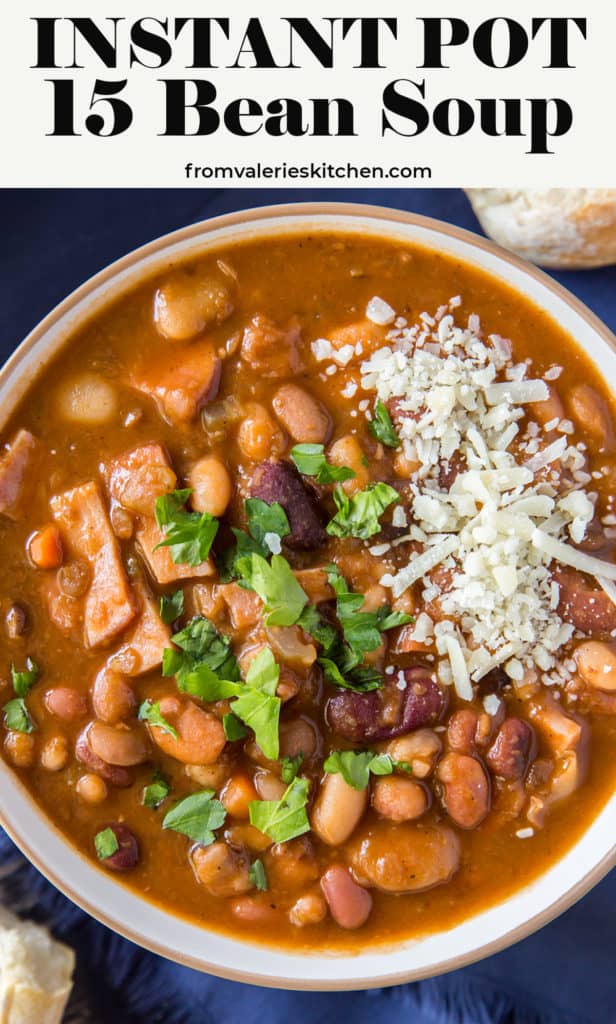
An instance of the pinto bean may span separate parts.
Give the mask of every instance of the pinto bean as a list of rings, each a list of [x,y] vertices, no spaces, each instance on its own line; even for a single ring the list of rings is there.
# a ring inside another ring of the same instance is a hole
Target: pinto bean
[[[395,822],[409,821],[421,817],[429,807],[428,791],[419,783],[413,780],[396,776],[378,778],[374,784],[372,795],[372,807],[383,817]]]
[[[106,723],[113,725],[130,717],[134,714],[137,704],[133,689],[123,676],[105,665],[98,674],[94,682],[92,692],[92,705],[97,718]]]
[[[232,496],[233,484],[228,470],[224,462],[217,455],[206,455],[193,465],[188,475],[188,483],[192,490],[190,501],[192,508],[201,513],[208,513],[213,516],[220,517],[225,513]]]
[[[486,754],[486,761],[492,773],[506,780],[522,779],[525,775],[534,745],[534,733],[531,726],[521,719],[514,717],[508,717],[502,724],[497,734],[495,741]]]
[[[444,804],[449,815],[458,826],[465,829],[474,829],[486,816],[490,808],[490,785],[488,777],[480,761],[465,754],[450,752],[437,765],[436,776],[444,786]]]
[[[321,879],[321,887],[333,918],[337,924],[346,929],[355,929],[361,927],[369,917],[372,907],[372,897],[365,889],[354,881],[346,868],[339,864],[335,864],[328,868]]]
[[[114,766],[129,767],[144,763],[148,757],[148,751],[142,735],[134,729],[121,725],[115,726],[96,720],[88,728],[88,744],[93,753],[107,763]]]
[[[303,369],[303,364],[298,348],[301,338],[299,326],[293,322],[286,328],[279,328],[266,316],[256,315],[244,331],[241,346],[241,356],[260,376],[268,378],[283,378],[296,375]]]
[[[599,641],[585,641],[578,646],[574,655],[580,675],[592,688],[610,693],[616,692],[616,647]]]
[[[336,733],[353,742],[360,742],[382,740],[404,735],[422,726],[438,722],[445,710],[448,698],[424,667],[416,666],[402,670],[407,687],[401,692],[389,678],[381,690],[363,694],[345,692],[332,697],[327,704],[326,715],[329,726]]]
[[[294,441],[302,443],[325,443],[331,431],[331,418],[325,407],[306,390],[295,383],[288,383],[278,389],[272,401],[272,405],[275,413],[285,429]]]
[[[57,686],[45,692],[44,701],[47,711],[66,721],[75,721],[85,716],[87,712],[87,699],[75,689],[67,686]]]
[[[478,722],[478,714],[470,709],[462,709],[455,712],[450,718],[447,729],[447,739],[451,749],[460,753],[471,755],[475,752],[476,734]]]
[[[139,860],[139,847],[137,839],[133,832],[125,825],[121,823],[113,823],[107,826],[114,832],[119,846],[118,850],[99,863],[114,871],[127,871],[135,868]]]
[[[287,439],[285,434],[278,426],[265,407],[257,403],[250,403],[246,408],[238,433],[238,444],[243,454],[249,459],[257,461],[265,458],[279,456],[284,452],[287,446]]]
[[[282,724],[280,728],[280,757],[294,757],[301,753],[307,760],[314,755],[318,745],[318,734],[315,724],[304,716]]]
[[[130,768],[113,765],[106,762],[92,750],[88,742],[89,726],[85,726],[77,738],[75,746],[75,755],[78,760],[94,773],[111,784],[120,788],[126,788],[133,784],[134,776]]]
[[[574,569],[559,567],[552,573],[560,588],[558,609],[558,613],[564,621],[572,624],[583,633],[590,634],[596,638],[609,640],[611,635],[616,628],[616,606],[602,589],[596,588],[590,578]]]
[[[254,778],[254,783],[259,796],[263,800],[280,800],[288,787],[272,772],[268,771],[257,771]]]
[[[331,846],[338,846],[348,839],[358,824],[366,809],[368,802],[368,790],[357,790],[350,786],[339,773],[326,775],[320,786],[318,795],[312,811],[311,820],[312,829],[321,841]]]
[[[278,502],[283,508],[289,521],[291,533],[284,539],[284,543],[293,548],[309,550],[322,546],[328,539],[321,522],[320,513],[316,498],[304,483],[299,473],[289,462],[262,462],[255,471],[251,485],[251,495],[269,503]]]
[[[245,851],[233,850],[223,841],[219,840],[206,847],[197,845],[191,853],[190,860],[197,880],[206,887],[209,893],[214,896],[236,896],[248,892],[252,886],[249,877],[250,863]]]
[[[460,861],[460,845],[457,835],[450,829],[440,825],[404,824],[395,825],[383,822],[371,828],[369,832],[354,843],[351,848],[351,868],[358,881],[389,893],[420,892],[448,882],[458,869]]]
[[[386,745],[385,750],[395,761],[402,762],[411,766],[413,777],[417,779],[423,779],[429,776],[432,772],[442,748],[442,743],[438,735],[431,729],[419,729],[391,741]]]
[[[608,453],[614,449],[614,431],[609,409],[606,402],[593,388],[586,384],[578,384],[569,392],[568,400],[572,416],[582,431],[600,446],[601,450]]]
[[[156,726],[149,726],[150,736],[165,754],[188,765],[206,765],[214,763],[222,752],[226,742],[223,725],[215,715],[202,709],[192,702],[181,702],[173,698],[163,698],[160,703],[161,711],[178,733],[177,738]]]

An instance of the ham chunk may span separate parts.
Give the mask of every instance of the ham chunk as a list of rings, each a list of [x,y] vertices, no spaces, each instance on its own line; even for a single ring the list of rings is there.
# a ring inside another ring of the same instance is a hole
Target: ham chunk
[[[36,478],[36,469],[41,454],[39,441],[28,431],[21,429],[0,458],[0,513],[12,519],[19,518],[21,508]]]
[[[220,382],[221,362],[210,342],[199,342],[192,345],[177,344],[165,350],[163,354],[156,356],[140,367],[132,376],[131,385],[154,399],[163,418],[172,425],[181,425],[194,420],[204,405],[216,396]]]
[[[156,602],[144,581],[138,580],[133,584],[133,591],[136,597],[138,606],[138,619],[125,636],[123,644],[112,660],[117,663],[120,670],[131,676],[139,675],[152,671],[161,665],[164,649],[170,646],[171,636],[170,627],[164,624],[160,617]]]
[[[134,619],[136,611],[135,601],[121,560],[120,553],[99,488],[94,482],[89,482],[52,498],[51,503],[52,514],[61,529],[68,548],[75,556],[86,561],[91,569],[91,583],[85,596],[84,611],[84,643],[91,648],[106,645]]]
[[[157,525],[154,513],[155,500],[159,496],[174,489],[177,481],[165,449],[160,444],[151,443],[122,454],[100,469],[112,501],[124,506],[137,513],[135,538],[150,572],[160,585],[191,578],[211,576],[214,572],[214,565],[209,559],[201,565],[174,564],[168,547],[155,548],[164,538],[164,533]]]

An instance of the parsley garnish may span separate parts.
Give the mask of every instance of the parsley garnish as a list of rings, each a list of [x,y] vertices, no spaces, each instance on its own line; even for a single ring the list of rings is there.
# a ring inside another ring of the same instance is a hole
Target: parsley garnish
[[[16,669],[13,663],[11,666],[11,677],[14,690],[18,697],[25,698],[32,687],[38,680],[40,673],[38,665],[28,656],[26,659],[26,669],[21,671]]]
[[[304,755],[301,753],[293,757],[283,757],[281,763],[281,779],[286,785],[290,785],[296,777],[304,760]]]
[[[165,624],[170,624],[176,621],[182,615],[184,608],[184,595],[183,590],[179,589],[171,594],[163,594],[160,599],[160,617]]]
[[[279,555],[272,556],[271,565],[259,554],[253,554],[248,558],[241,560],[243,583],[256,592],[263,602],[266,614],[265,624],[271,626],[288,626],[296,623],[308,601],[307,596],[296,579],[287,560]]]
[[[211,844],[215,840],[214,831],[222,826],[226,817],[225,808],[219,800],[214,799],[214,790],[203,790],[182,799],[167,813],[162,823],[163,829],[171,829],[181,833],[204,846]]]
[[[348,480],[357,476],[353,470],[345,466],[335,466],[327,462],[322,444],[306,444],[297,444],[291,451],[291,457],[296,467],[301,474],[315,477],[317,483],[323,485]]]
[[[230,648],[232,643],[229,638],[220,634],[209,620],[198,615],[185,627],[172,637],[175,647],[165,649],[163,653],[163,675],[167,676],[176,675],[178,679],[178,688],[184,689],[184,680],[197,666],[206,665],[210,670],[225,679],[236,680],[240,678],[239,666]]]
[[[145,806],[155,809],[159,807],[169,794],[171,789],[170,785],[167,781],[158,771],[154,776],[152,782],[143,789],[142,802]]]
[[[338,511],[325,529],[330,535],[338,537],[355,537],[366,540],[381,530],[379,518],[388,507],[399,500],[399,494],[394,488],[383,482],[370,484],[365,490],[360,491],[349,497],[340,486],[334,490],[334,498]]]
[[[117,852],[119,848],[119,842],[112,828],[108,827],[97,833],[94,838],[94,843],[97,856],[99,860],[105,860]]]
[[[4,724],[8,729],[24,733],[30,733],[34,731],[35,726],[30,716],[23,698],[15,698],[7,703],[4,707]]]
[[[222,722],[225,736],[228,741],[233,742],[245,738],[248,732],[244,725],[234,713],[231,712],[223,716]]]
[[[218,520],[208,513],[189,512],[183,507],[191,492],[190,487],[159,496],[155,504],[155,515],[157,524],[165,533],[165,539],[155,546],[154,550],[163,547],[169,547],[172,559],[175,564],[201,565],[207,558],[218,530]]]
[[[260,891],[267,891],[268,887],[268,882],[264,866],[261,860],[257,859],[252,864],[249,871],[249,882]]]
[[[345,750],[332,752],[324,763],[324,772],[329,773],[340,773],[346,782],[355,789],[362,790],[368,786],[371,773],[379,776],[392,774],[395,767],[410,772],[412,768],[408,764],[394,760],[387,754],[376,754],[370,751]]]
[[[379,398],[376,403],[374,413],[374,418],[370,421],[368,429],[372,436],[387,446],[394,449],[400,447],[400,440],[395,430],[391,417],[387,408]]]
[[[150,726],[155,726],[167,733],[177,740],[178,736],[177,732],[164,717],[161,712],[160,706],[160,702],[153,702],[147,698],[140,706],[138,712],[138,719],[147,722]]]
[[[257,498],[246,499],[245,506],[247,518],[248,533],[233,526],[232,531],[236,539],[236,547],[225,551],[219,560],[222,581],[227,582],[242,575],[247,566],[244,560],[249,560],[252,553],[268,559],[272,552],[265,539],[267,534],[276,535],[282,539],[290,533],[290,528],[285,511],[279,503],[269,504]]]
[[[251,801],[249,808],[250,823],[256,828],[267,835],[276,843],[286,842],[311,830],[306,811],[306,806],[308,801],[309,783],[306,778],[296,778],[289,786],[279,801]]]

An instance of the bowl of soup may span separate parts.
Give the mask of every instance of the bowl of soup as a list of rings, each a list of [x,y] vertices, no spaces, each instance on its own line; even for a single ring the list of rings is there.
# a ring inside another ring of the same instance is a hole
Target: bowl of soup
[[[0,457],[2,822],[22,850],[58,888],[100,920],[145,947],[199,969],[258,984],[304,988],[354,988],[396,983],[459,967],[528,934],[571,904],[612,867],[616,732],[616,414],[610,382],[616,379],[615,338],[580,302],[537,270],[469,233],[408,214],[376,208],[328,204],[270,208],[221,217],[162,238],[119,261],[78,289],[24,340],[0,374],[3,449]]]

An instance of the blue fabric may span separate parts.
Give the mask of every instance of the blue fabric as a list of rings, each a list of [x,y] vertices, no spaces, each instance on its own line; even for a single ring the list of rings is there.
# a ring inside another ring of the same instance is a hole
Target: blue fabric
[[[206,1024],[210,1022],[286,1024],[289,1020],[336,1024],[342,1013],[355,1024],[389,1024],[391,1017],[419,1024],[609,1024],[616,1021],[616,973],[613,968],[613,951],[616,947],[616,872],[609,876],[570,911],[535,935],[492,958],[449,975],[388,990],[339,994],[277,992],[221,981],[178,966],[146,953],[97,924],[59,894],[24,860],[7,837],[0,833],[0,900],[33,917],[50,923],[56,935],[74,946],[78,954],[77,984],[70,1019],[108,1024]],[[281,190],[5,191],[0,193],[1,250],[0,255],[0,356],[5,359],[30,328],[64,296],[93,273],[136,246],[180,226],[227,211],[290,201],[341,200],[380,204],[430,215],[477,231],[479,227],[461,191],[430,189],[426,190]],[[616,329],[616,268],[554,275],[592,308],[612,329]]]

